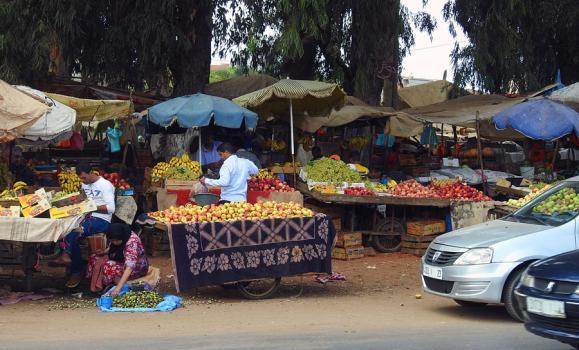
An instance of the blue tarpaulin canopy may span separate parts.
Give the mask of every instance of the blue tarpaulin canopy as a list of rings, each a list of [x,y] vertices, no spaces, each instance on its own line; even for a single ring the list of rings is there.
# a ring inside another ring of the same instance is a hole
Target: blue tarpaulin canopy
[[[256,113],[240,106],[227,99],[198,93],[197,94],[178,97],[158,104],[148,109],[148,114],[151,121],[156,124],[167,127],[176,121],[178,125],[184,128],[203,127],[208,126],[213,119],[215,125],[228,128],[240,128],[245,121],[245,128],[254,129],[257,125],[258,117]]]
[[[502,111],[494,116],[492,120],[496,128],[500,130],[512,128],[529,138],[551,141],[574,132],[579,136],[579,113],[564,105],[545,98],[539,98],[520,103]]]

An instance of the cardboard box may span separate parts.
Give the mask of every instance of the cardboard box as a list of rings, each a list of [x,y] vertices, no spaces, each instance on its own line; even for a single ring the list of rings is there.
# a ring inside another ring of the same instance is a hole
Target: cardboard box
[[[87,198],[85,192],[81,190],[75,194],[72,194],[68,196],[55,201],[51,201],[51,206],[54,207],[63,207],[76,204],[83,202]]]
[[[26,208],[34,205],[38,203],[43,200],[46,200],[48,203],[48,197],[43,187],[32,194],[20,196],[18,197],[20,204],[22,208]]]
[[[443,166],[446,167],[460,167],[460,163],[458,158],[443,158]]]
[[[444,220],[421,220],[417,221],[407,222],[407,235],[425,236],[443,233],[446,231],[446,224]]]
[[[361,246],[362,244],[362,233],[360,232],[341,232],[337,234],[336,248],[337,247],[345,248]]]
[[[36,204],[23,209],[22,212],[23,216],[27,218],[35,217],[43,213],[51,208],[51,206],[47,199],[43,199],[36,203]]]
[[[52,219],[56,219],[68,217],[78,215],[85,213],[96,211],[97,207],[93,200],[89,199],[81,203],[59,208],[54,208],[50,209],[50,216]]]
[[[0,208],[0,217],[20,217],[21,207],[19,206],[10,206],[9,208],[1,207]]]
[[[352,260],[362,258],[365,256],[365,247],[361,246],[344,248],[337,247],[333,249],[332,254],[332,259],[345,260]]]

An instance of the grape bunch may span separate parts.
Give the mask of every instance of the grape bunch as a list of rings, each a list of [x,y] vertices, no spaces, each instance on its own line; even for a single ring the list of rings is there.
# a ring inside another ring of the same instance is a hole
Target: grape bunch
[[[312,162],[306,166],[307,175],[310,180],[318,182],[328,182],[332,183],[347,182],[361,182],[361,175],[356,171],[351,169],[347,164],[340,160],[335,160],[328,158],[322,158]]]

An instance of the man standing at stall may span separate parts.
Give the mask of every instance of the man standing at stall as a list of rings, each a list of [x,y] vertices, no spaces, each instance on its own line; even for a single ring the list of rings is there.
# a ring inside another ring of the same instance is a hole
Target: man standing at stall
[[[106,232],[111,221],[115,208],[115,188],[109,181],[94,173],[92,173],[89,165],[85,163],[81,163],[76,168],[76,172],[82,181],[82,189],[88,198],[93,200],[97,206],[96,212],[88,214],[82,224],[82,232],[74,231],[67,235],[64,239],[66,250],[56,263],[63,264],[70,264],[71,277],[66,285],[69,288],[74,288],[78,286],[82,279],[82,272],[83,268],[80,245],[80,240],[98,233],[102,233]]]
[[[220,177],[216,180],[212,179],[201,178],[200,182],[208,186],[215,186],[221,188],[221,199],[220,204],[231,202],[241,202],[247,200],[247,180],[253,175],[257,174],[258,170],[254,163],[246,159],[239,158],[235,154],[235,149],[231,144],[226,142],[220,145],[217,150],[223,163],[219,172]]]
[[[220,141],[216,141],[212,132],[206,132],[202,137],[201,158],[199,161],[198,156],[198,152],[195,152],[194,159],[198,160],[204,171],[208,169],[214,170],[218,169],[221,165],[219,153],[217,149],[223,143]]]

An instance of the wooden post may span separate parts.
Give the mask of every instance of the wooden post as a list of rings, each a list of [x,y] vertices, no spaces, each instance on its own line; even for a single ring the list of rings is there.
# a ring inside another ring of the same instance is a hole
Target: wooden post
[[[558,153],[559,147],[559,139],[557,139],[555,145],[551,168],[553,173],[555,172],[555,164]]]
[[[486,195],[488,193],[487,188],[487,184],[484,172],[483,158],[481,141],[480,136],[480,130],[479,111],[477,111],[476,114],[476,130],[477,146],[479,162],[483,187],[483,191]]]

